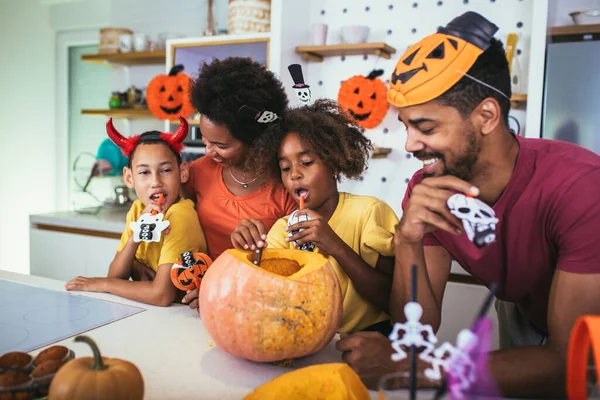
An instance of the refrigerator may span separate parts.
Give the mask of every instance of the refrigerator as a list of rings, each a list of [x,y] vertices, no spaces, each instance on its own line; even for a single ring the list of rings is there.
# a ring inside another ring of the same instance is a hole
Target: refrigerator
[[[586,41],[563,41],[548,44],[546,55],[542,125],[541,137],[574,143],[600,154],[600,41],[596,40]]]

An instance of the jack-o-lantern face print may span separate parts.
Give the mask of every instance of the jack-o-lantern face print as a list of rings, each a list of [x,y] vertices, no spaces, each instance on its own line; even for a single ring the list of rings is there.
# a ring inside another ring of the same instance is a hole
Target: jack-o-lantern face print
[[[162,120],[167,120],[176,119],[178,114],[188,118],[193,113],[193,107],[190,100],[190,94],[191,80],[188,75],[183,73],[183,66],[177,65],[171,69],[169,75],[159,75],[152,79],[147,87],[146,96],[148,106],[153,115]]]
[[[171,270],[171,279],[174,285],[179,289],[184,291],[199,288],[204,275],[212,263],[212,260],[205,253],[198,253],[186,252],[181,255],[181,260],[174,264]]]
[[[428,102],[440,96],[457,83],[468,71],[478,58],[489,46],[498,27],[477,13],[467,12],[451,21],[446,27],[440,27],[437,33],[428,36],[409,48],[400,59],[391,75],[388,96],[389,103],[399,107],[404,107]]]
[[[367,129],[373,128],[380,124],[386,115],[389,105],[386,99],[388,89],[384,82],[376,77],[383,74],[383,70],[375,70],[366,77],[359,75],[353,77],[343,82],[338,93],[338,103],[362,126]]]

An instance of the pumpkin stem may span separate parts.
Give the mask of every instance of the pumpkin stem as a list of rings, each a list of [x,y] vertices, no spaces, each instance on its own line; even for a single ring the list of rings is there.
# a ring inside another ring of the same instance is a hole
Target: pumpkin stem
[[[378,77],[382,75],[383,75],[384,71],[383,69],[376,69],[372,71],[371,71],[369,75],[365,78],[373,80]]]
[[[184,70],[184,66],[182,64],[178,64],[174,66],[170,69],[169,76],[174,76],[183,71]]]
[[[87,344],[91,347],[93,353],[94,359],[94,363],[90,370],[96,371],[100,370],[104,370],[108,368],[107,366],[103,364],[102,357],[98,348],[95,342],[89,337],[84,335],[74,337],[74,342],[83,342]]]

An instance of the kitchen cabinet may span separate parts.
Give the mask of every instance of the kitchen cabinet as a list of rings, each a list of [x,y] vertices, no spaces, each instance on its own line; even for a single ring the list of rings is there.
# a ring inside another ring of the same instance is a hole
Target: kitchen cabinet
[[[127,209],[121,208],[108,209],[104,207],[97,215],[81,214],[74,212],[63,212],[34,215],[30,215],[30,274],[60,280],[67,281],[79,275],[90,277],[105,277],[110,263],[113,259],[120,240],[121,233],[124,229]]]

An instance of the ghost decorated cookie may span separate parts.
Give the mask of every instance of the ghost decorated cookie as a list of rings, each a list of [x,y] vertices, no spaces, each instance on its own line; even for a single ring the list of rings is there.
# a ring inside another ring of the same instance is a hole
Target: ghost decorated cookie
[[[160,242],[161,238],[161,234],[170,224],[168,220],[163,220],[164,215],[161,213],[152,214],[150,213],[146,213],[139,216],[138,220],[129,224],[133,232],[133,238],[134,242]]]
[[[482,248],[495,241],[496,237],[496,226],[499,220],[496,218],[494,210],[481,200],[458,193],[453,195],[448,199],[447,204],[452,214],[461,219],[464,229],[468,237],[478,248]]]

